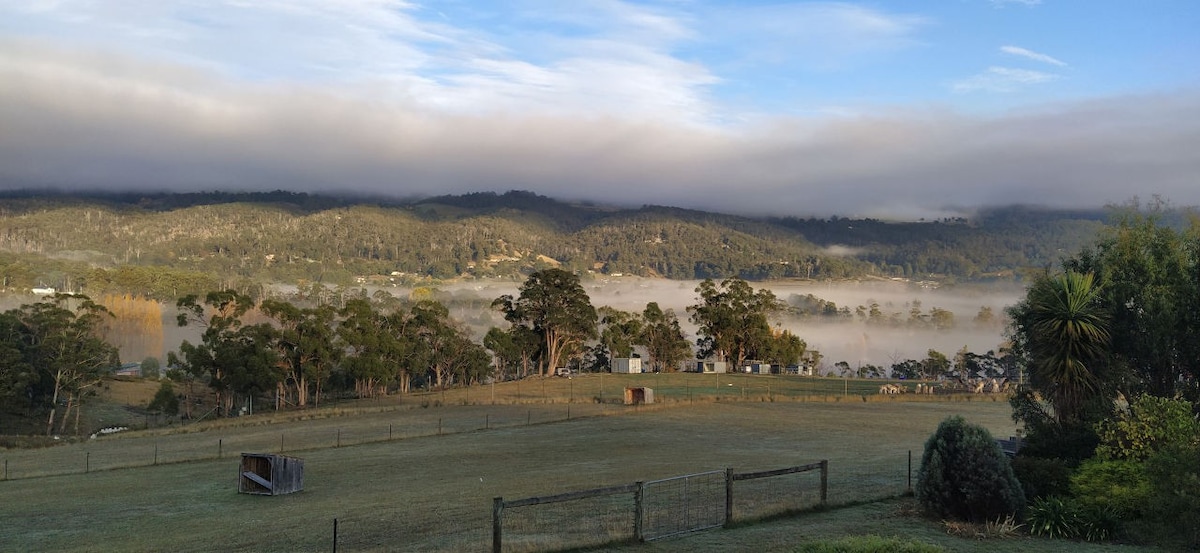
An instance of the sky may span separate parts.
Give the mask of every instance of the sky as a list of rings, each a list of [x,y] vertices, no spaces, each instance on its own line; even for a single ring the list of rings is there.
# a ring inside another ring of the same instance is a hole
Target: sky
[[[848,216],[906,219],[962,214],[981,207],[1019,203],[1084,208],[1158,196],[1178,206],[1200,204],[1200,1],[972,0],[841,2],[544,0],[422,2],[395,0],[0,0],[0,189],[346,192],[404,198],[486,191],[526,190],[564,200],[582,200],[622,206],[667,205],[749,215]]]

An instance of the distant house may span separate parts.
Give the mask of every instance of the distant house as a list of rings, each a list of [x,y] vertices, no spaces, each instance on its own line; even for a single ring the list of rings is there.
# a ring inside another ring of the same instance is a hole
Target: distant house
[[[113,376],[125,376],[136,377],[141,376],[142,372],[140,363],[134,362],[128,362],[130,363],[125,363],[114,369]]]
[[[613,373],[618,373],[635,374],[642,373],[643,371],[641,358],[614,358],[612,361],[611,368]]]
[[[706,373],[715,373],[719,374],[727,372],[727,363],[723,361],[700,360],[696,362],[695,372]]]
[[[40,295],[44,296],[49,295],[53,295],[57,292],[55,288],[32,288],[31,291],[34,295]]]

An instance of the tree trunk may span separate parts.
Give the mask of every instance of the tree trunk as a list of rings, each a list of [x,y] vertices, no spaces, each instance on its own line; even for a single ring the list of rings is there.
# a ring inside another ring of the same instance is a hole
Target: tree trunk
[[[47,425],[47,436],[53,435],[53,427],[55,420],[57,409],[59,396],[61,389],[62,372],[60,369],[55,376],[55,380],[54,391],[52,395],[51,409],[49,415]]]
[[[63,434],[70,418],[71,412],[73,408],[77,408],[75,405],[75,397],[73,394],[69,394],[67,398],[67,404],[60,422],[59,435]]]

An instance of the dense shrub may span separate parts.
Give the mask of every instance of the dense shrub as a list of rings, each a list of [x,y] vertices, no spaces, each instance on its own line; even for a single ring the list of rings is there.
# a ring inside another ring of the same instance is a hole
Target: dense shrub
[[[1018,512],[1025,503],[1025,496],[1008,460],[988,431],[980,426],[969,424],[960,416],[944,420],[926,443],[921,465],[918,474],[916,497],[927,513],[938,517],[978,522],[993,520]]]
[[[1200,447],[1193,446],[1186,448],[1173,448],[1157,453],[1146,462],[1146,473],[1150,488],[1150,494],[1147,500],[1147,518],[1155,523],[1159,535],[1164,541],[1179,542],[1194,550],[1200,547]]]
[[[1118,411],[1116,417],[1102,421],[1097,426],[1101,444],[1095,449],[1098,457],[1109,459],[1145,460],[1160,450],[1190,447],[1200,441],[1200,422],[1194,417],[1192,404],[1188,401],[1142,395],[1134,399],[1127,410]]]
[[[1064,496],[1070,493],[1070,484],[1071,470],[1066,461],[1055,458],[1039,458],[1021,454],[1015,457],[1011,463],[1014,473],[1021,485],[1028,501],[1042,497],[1053,496]]]
[[[149,410],[163,413],[169,416],[175,416],[179,414],[180,401],[174,391],[173,387],[169,381],[164,380],[161,384],[153,399],[147,407]]]
[[[1139,517],[1145,510],[1150,493],[1150,485],[1142,463],[1134,461],[1116,460],[1105,460],[1096,458],[1084,462],[1071,477],[1071,493],[1081,504],[1088,507],[1117,509],[1129,517]]]

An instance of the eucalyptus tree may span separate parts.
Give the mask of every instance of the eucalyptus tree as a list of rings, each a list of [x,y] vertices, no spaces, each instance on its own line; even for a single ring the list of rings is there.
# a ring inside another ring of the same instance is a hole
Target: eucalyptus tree
[[[776,365],[786,366],[791,365],[797,365],[803,358],[807,350],[807,343],[802,339],[787,329],[773,333],[761,357],[763,361]]]
[[[496,327],[490,328],[483,340],[483,346],[492,352],[497,378],[505,378],[509,377],[522,378],[529,375],[532,365],[535,361],[542,345],[540,336],[527,326],[514,325],[507,329]]]
[[[662,310],[656,302],[649,302],[642,313],[644,323],[641,340],[647,350],[649,365],[656,371],[675,370],[692,355],[692,346],[683,333],[678,319],[673,310]]]
[[[336,333],[344,349],[344,358],[341,364],[343,370],[354,382],[355,393],[359,397],[371,397],[386,390],[388,381],[396,381],[402,393],[407,392],[410,380],[410,369],[406,359],[413,346],[403,334],[407,320],[406,314],[401,308],[388,313],[377,310],[370,301],[360,298],[355,298],[348,301],[339,311],[340,320]]]
[[[178,356],[171,355],[171,362],[197,378],[207,378],[209,385],[216,394],[219,411],[225,416],[232,415],[235,396],[239,394],[252,397],[272,389],[284,378],[279,366],[279,356],[275,349],[277,335],[274,328],[265,323],[247,325],[244,320],[256,304],[250,296],[231,290],[209,292],[202,302],[196,295],[189,295],[176,301],[180,313],[177,320],[180,327],[196,324],[204,327],[200,343],[194,345],[186,340],[181,343]]]
[[[0,408],[15,411],[20,403],[32,404],[35,398],[40,397],[38,372],[34,370],[26,351],[27,329],[20,320],[17,309],[0,313]]]
[[[306,407],[311,394],[314,403],[319,404],[323,385],[340,357],[341,352],[335,343],[335,311],[332,306],[324,305],[311,308],[300,308],[284,300],[263,300],[260,307],[263,313],[275,320],[279,330],[275,346],[285,377],[279,384],[277,402],[289,401],[300,407]]]
[[[105,308],[83,295],[57,294],[51,300],[22,306],[15,315],[23,329],[9,329],[24,334],[27,364],[44,374],[48,380],[50,407],[47,422],[47,435],[52,435],[60,401],[65,400],[65,409],[60,423],[59,433],[65,431],[67,422],[73,410],[75,415],[75,431],[79,430],[79,419],[83,398],[98,386],[107,369],[119,364],[118,350],[102,338],[104,318],[111,316]],[[10,348],[8,357],[16,359]]]
[[[512,325],[525,327],[542,336],[542,346],[537,364],[540,374],[546,375],[559,366],[564,355],[581,347],[587,340],[596,337],[597,312],[580,283],[578,276],[562,269],[552,268],[532,273],[519,288],[520,296],[504,295],[495,300],[491,306],[505,313],[505,317]]]
[[[452,384],[457,377],[466,385],[471,380],[478,380],[482,373],[486,372],[489,364],[486,354],[481,355],[482,347],[472,342],[464,328],[450,318],[448,308],[440,302],[428,300],[419,302],[412,307],[410,325],[412,336],[421,346],[418,354],[410,360],[414,372],[429,372],[436,387],[444,389]]]
[[[699,303],[687,307],[692,322],[698,326],[699,339],[697,356],[701,358],[713,356],[720,360],[732,361],[737,366],[741,366],[745,360],[760,357],[767,352],[772,335],[769,317],[783,308],[770,290],[764,289],[756,291],[744,280],[737,277],[725,279],[719,286],[710,279],[703,281],[696,290],[700,297]]]
[[[599,340],[604,349],[614,358],[628,358],[633,356],[634,350],[637,345],[643,345],[642,337],[643,333],[644,321],[638,314],[620,310],[607,306],[597,309],[601,328]]]

